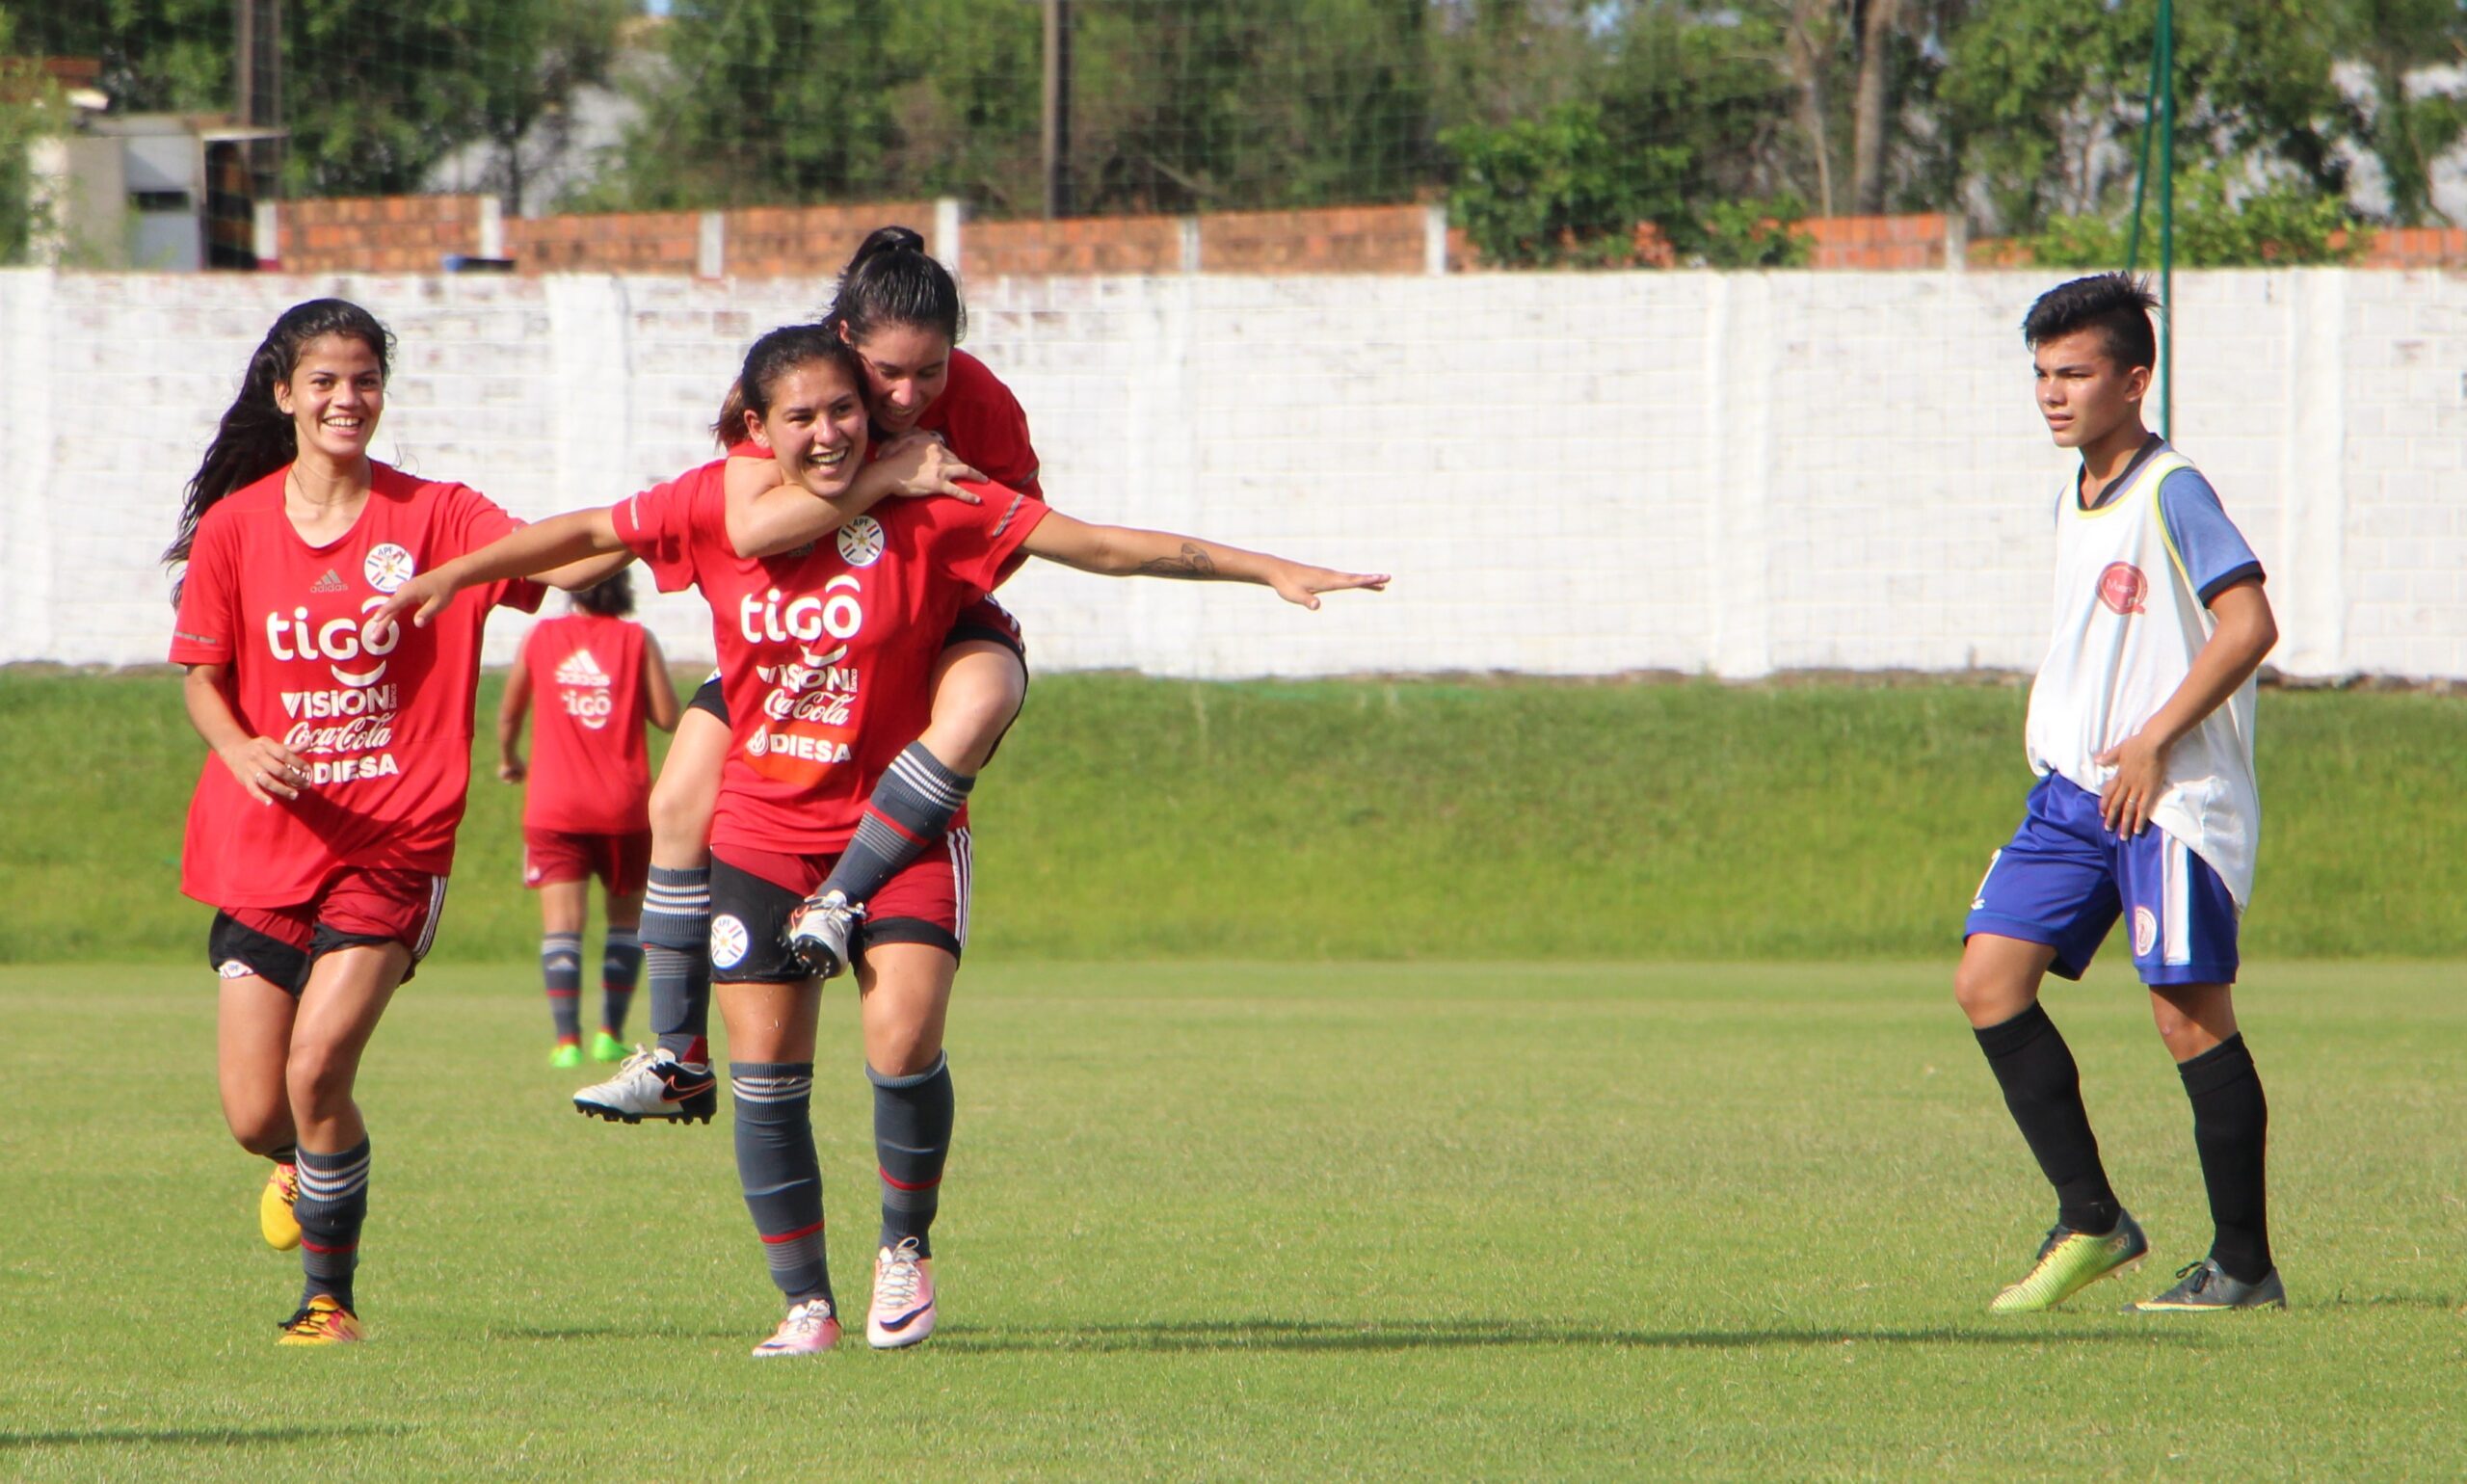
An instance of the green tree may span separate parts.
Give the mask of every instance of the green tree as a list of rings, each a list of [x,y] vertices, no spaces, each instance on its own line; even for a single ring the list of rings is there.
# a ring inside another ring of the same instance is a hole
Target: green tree
[[[894,193],[903,183],[894,169],[902,146],[892,105],[919,64],[893,45],[899,8],[888,0],[676,0],[661,34],[659,67],[636,92],[645,113],[627,136],[622,174],[597,194],[596,203],[672,209],[856,199]]]
[[[233,32],[232,0],[37,0],[31,5],[20,0],[0,8],[14,14],[17,49],[30,56],[93,57],[102,64],[98,85],[120,112],[220,111],[231,106]]]
[[[2155,40],[2156,0],[2123,0],[2113,6],[2066,0],[1998,0],[1970,9],[1948,33],[1944,124],[1959,155],[1965,181],[1987,205],[1992,226],[2027,234],[2056,216],[2104,213],[2131,187]],[[2341,148],[2354,115],[2330,73],[2342,35],[2336,14],[2315,0],[2242,0],[2235,5],[2178,7],[2178,158],[2188,167],[2232,160],[2262,175],[2292,179],[2320,194],[2340,195],[2347,184]]]
[[[34,60],[16,55],[16,19],[7,9],[0,9],[0,266],[25,264],[36,240],[53,224],[48,203],[39,199],[29,152],[38,142],[59,130],[62,103],[48,78]]]
[[[2390,218],[2401,225],[2415,226],[2442,217],[2431,201],[2432,162],[2450,150],[2467,131],[2467,96],[2422,86],[2430,63],[2455,65],[2467,52],[2467,4],[2459,0],[2352,0],[2350,44],[2372,78],[2373,105],[2359,131],[2380,168],[2390,201]]]

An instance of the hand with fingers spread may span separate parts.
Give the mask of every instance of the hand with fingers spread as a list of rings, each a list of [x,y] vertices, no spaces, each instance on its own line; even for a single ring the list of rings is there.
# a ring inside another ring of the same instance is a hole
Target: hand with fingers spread
[[[982,497],[963,487],[958,480],[983,481],[986,476],[948,448],[938,434],[917,430],[886,442],[875,465],[881,476],[890,480],[891,492],[902,497],[949,496],[969,504],[982,504]]]
[[[287,801],[296,800],[311,779],[305,761],[279,743],[268,737],[254,736],[235,743],[218,752],[219,756],[253,801],[270,806],[279,798]]]
[[[2100,793],[2100,809],[2104,824],[2111,833],[2128,837],[2138,836],[2148,825],[2153,808],[2165,786],[2165,766],[2170,743],[2147,729],[2094,755],[2093,762],[2117,770]]]

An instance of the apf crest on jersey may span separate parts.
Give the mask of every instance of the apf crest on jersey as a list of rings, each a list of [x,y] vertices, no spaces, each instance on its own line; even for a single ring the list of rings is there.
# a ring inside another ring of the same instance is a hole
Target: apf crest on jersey
[[[860,516],[847,523],[837,532],[836,543],[840,556],[849,566],[862,569],[873,565],[883,554],[886,542],[884,531],[879,521],[870,516]]]
[[[411,553],[400,544],[391,542],[379,543],[368,552],[363,565],[363,574],[370,586],[382,594],[391,595],[415,573],[416,565]]]

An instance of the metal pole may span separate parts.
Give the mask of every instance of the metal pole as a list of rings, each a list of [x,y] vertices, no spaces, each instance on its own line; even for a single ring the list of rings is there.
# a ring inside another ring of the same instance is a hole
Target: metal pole
[[[2173,58],[2172,0],[2159,0],[2159,44],[2164,82],[2162,97],[2161,172],[2161,244],[2162,318],[2159,327],[2162,384],[2160,430],[2162,437],[2171,437],[2174,381],[2172,372],[2173,324],[2172,268],[2173,264],[2173,147],[2176,117]]]
[[[1068,217],[1073,210],[1070,170],[1072,76],[1071,0],[1044,0],[1044,56],[1043,147],[1045,171],[1045,216],[1049,219]]]
[[[2152,66],[2139,146],[2134,200],[2130,221],[2125,269],[2129,273],[2137,266],[2152,140],[2162,84],[2162,56],[2158,46],[2154,44]]]

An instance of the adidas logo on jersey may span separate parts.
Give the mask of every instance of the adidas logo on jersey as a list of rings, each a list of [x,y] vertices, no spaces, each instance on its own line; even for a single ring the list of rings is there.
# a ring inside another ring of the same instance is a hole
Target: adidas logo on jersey
[[[347,592],[347,586],[333,568],[329,568],[308,591],[313,595]]]
[[[588,649],[578,649],[559,664],[555,674],[555,682],[562,686],[585,688],[606,689],[612,681]]]

